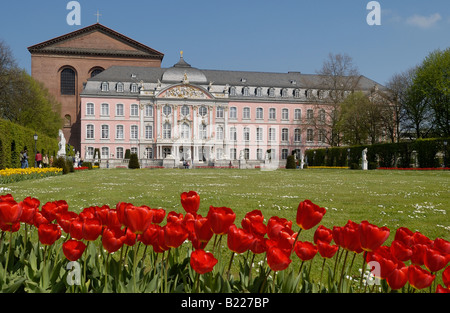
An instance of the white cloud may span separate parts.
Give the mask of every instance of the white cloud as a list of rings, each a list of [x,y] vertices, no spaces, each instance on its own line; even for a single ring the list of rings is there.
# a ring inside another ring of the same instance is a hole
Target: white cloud
[[[429,16],[414,15],[410,17],[406,20],[406,23],[410,25],[425,29],[430,28],[436,25],[442,18],[440,14],[436,13]]]

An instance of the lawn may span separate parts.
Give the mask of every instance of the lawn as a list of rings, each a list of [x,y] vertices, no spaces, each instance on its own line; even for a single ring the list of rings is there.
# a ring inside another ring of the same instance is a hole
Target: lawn
[[[275,215],[295,221],[296,210],[299,202],[308,199],[328,210],[321,223],[327,227],[342,226],[350,219],[358,223],[364,219],[379,226],[386,226],[393,230],[401,226],[407,227],[414,231],[419,231],[433,239],[439,237],[450,240],[450,220],[448,216],[450,204],[450,171],[360,171],[325,169],[260,171],[256,170],[221,169],[174,170],[160,169],[143,169],[137,170],[119,169],[101,170],[83,171],[61,176],[20,182],[1,186],[6,189],[2,193],[11,193],[17,200],[30,196],[37,198],[43,203],[63,199],[67,201],[70,209],[77,212],[88,206],[100,206],[106,204],[114,208],[117,202],[129,202],[135,205],[147,205],[154,208],[163,207],[168,211],[182,211],[179,195],[184,191],[196,190],[202,198],[198,214],[206,215],[210,205],[217,206],[228,206],[236,212],[238,221],[249,211],[259,208],[267,219]],[[303,235],[312,235],[312,231]]]
[[[114,208],[118,202],[130,202],[137,206],[147,205],[153,208],[163,207],[167,212],[174,211],[184,213],[180,203],[180,195],[183,191],[196,190],[201,198],[199,214],[206,216],[210,206],[226,206],[232,208],[237,216],[235,224],[240,227],[240,221],[245,214],[255,209],[260,209],[267,221],[271,216],[278,216],[293,221],[293,231],[299,231],[295,221],[298,203],[306,199],[328,209],[320,224],[329,228],[345,225],[349,219],[357,223],[366,220],[379,226],[387,226],[391,231],[387,244],[392,241],[397,228],[404,227],[420,232],[432,239],[439,237],[450,241],[450,221],[448,217],[450,200],[450,171],[357,171],[341,169],[278,170],[272,171],[225,169],[171,170],[163,169],[143,169],[135,170],[121,169],[97,170],[75,172],[64,175],[33,180],[28,180],[0,186],[0,194],[11,193],[18,202],[28,196],[38,198],[42,205],[49,201],[66,200],[71,211],[79,212],[85,207],[108,205]],[[311,274],[317,279],[320,273],[321,261],[313,262]],[[300,240],[312,240],[315,228],[300,233]],[[224,254],[220,262],[223,267],[228,262],[229,256]],[[293,268],[298,268],[300,261],[294,257]],[[227,252],[226,242],[222,241],[222,252]],[[236,256],[235,260],[241,261],[247,254]],[[234,262],[233,273],[238,271],[238,262]],[[255,263],[260,262],[263,256],[257,256]]]

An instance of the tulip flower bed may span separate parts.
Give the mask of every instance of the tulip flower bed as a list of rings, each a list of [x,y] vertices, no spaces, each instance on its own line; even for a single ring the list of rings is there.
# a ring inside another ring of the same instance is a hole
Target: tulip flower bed
[[[10,194],[0,196],[0,227],[2,231],[0,247],[0,287],[2,292],[203,292],[243,293],[352,292],[450,292],[450,242],[440,238],[431,239],[402,226],[395,230],[395,238],[389,246],[385,243],[392,230],[364,221],[357,223],[350,220],[344,225],[327,228],[320,224],[327,210],[308,200],[299,203],[294,221],[276,216],[264,217],[262,211],[254,210],[246,213],[244,218],[238,221],[232,208],[210,206],[208,212],[199,212],[200,196],[194,191],[182,193],[180,199],[182,210],[167,212],[163,209],[120,202],[113,209],[106,205],[88,207],[77,213],[70,210],[67,201],[61,200],[41,204],[38,199],[28,197],[19,202]],[[311,265],[314,261],[322,263],[320,275],[311,275]],[[313,241],[303,240],[302,235],[308,231],[314,232]],[[294,268],[293,261],[297,257],[300,265]],[[237,271],[231,270],[234,263]],[[252,265],[260,259],[258,266]],[[227,249],[221,249],[222,243]]]
[[[62,175],[62,169],[53,167],[47,168],[41,168],[35,167],[37,168],[31,167],[33,168],[20,169],[22,168],[11,168],[0,170],[0,184],[6,184],[20,181],[30,179],[40,178],[54,176],[58,175]]]

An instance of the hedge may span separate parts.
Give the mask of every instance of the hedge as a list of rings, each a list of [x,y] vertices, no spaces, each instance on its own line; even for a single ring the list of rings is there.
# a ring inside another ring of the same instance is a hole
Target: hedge
[[[442,166],[442,161],[448,167],[450,164],[450,138],[437,138],[433,139],[421,139],[411,142],[387,143],[347,147],[335,147],[324,149],[311,149],[306,151],[305,155],[310,166],[330,166],[343,167],[347,166],[353,169],[359,168],[362,161],[362,151],[367,147],[367,161],[371,169],[379,167],[389,168],[393,167],[404,168],[414,167],[416,161],[419,168],[437,168]],[[444,158],[438,158],[438,152],[442,152]],[[416,158],[412,153],[415,152]],[[447,141],[447,145],[443,144]]]
[[[6,120],[0,119],[0,169],[21,167],[20,158],[20,152],[27,147],[29,167],[34,167],[35,152],[34,150],[35,146],[34,137],[35,131],[13,123]],[[49,156],[54,156],[55,157],[58,150],[58,139],[49,137],[37,132],[38,137],[37,146],[37,151],[42,151]]]

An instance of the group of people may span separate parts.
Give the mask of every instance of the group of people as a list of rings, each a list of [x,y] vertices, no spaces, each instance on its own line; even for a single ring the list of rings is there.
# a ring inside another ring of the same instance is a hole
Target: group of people
[[[53,161],[53,157],[52,155],[49,160],[48,154],[43,156],[40,152],[41,151],[37,151],[35,158],[36,163],[36,167],[42,168],[43,167],[48,167],[52,165]],[[20,152],[20,156],[21,168],[27,168],[29,167],[28,156],[28,150],[24,150]]]

